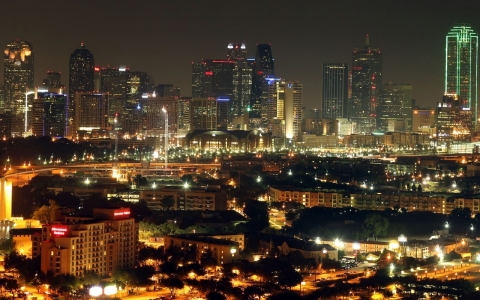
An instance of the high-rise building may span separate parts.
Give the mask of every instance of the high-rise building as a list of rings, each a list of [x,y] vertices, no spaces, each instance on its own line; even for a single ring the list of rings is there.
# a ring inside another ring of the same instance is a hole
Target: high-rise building
[[[69,211],[57,216],[54,223],[42,225],[41,250],[41,270],[46,273],[51,272],[55,274],[68,274],[82,277],[86,271],[92,271],[102,276],[106,276],[120,269],[129,269],[135,266],[138,238],[138,225],[130,214],[130,208],[120,208],[116,209],[110,208],[103,209],[95,208],[92,216],[78,216],[73,212]]]
[[[34,56],[33,47],[28,42],[20,40],[16,40],[7,44],[4,53],[4,80],[5,106],[13,110],[20,108],[14,104],[17,103],[23,103],[25,96],[25,92],[34,90]]]
[[[190,130],[192,131],[197,129],[208,130],[216,130],[217,128],[218,111],[217,110],[217,98],[193,98],[191,102],[190,109]]]
[[[192,98],[190,97],[180,97],[177,101],[177,116],[178,130],[182,130],[184,132],[188,132],[190,129],[190,111]]]
[[[25,98],[26,92],[34,90],[34,56],[33,47],[28,42],[20,40],[16,40],[7,44],[4,54],[4,101],[3,106],[6,111],[12,114],[11,123],[11,134],[15,136],[21,135],[25,131],[24,127],[25,119]]]
[[[345,63],[325,63],[323,66],[323,80],[322,103],[322,119],[330,119],[347,118],[348,94],[348,65]]]
[[[464,102],[462,106],[471,109],[475,122],[478,123],[479,110],[478,103],[478,35],[470,26],[460,25],[452,28],[446,36],[445,71],[445,93],[451,94],[455,93]]]
[[[303,84],[297,81],[288,81],[281,79],[271,79],[268,82],[268,111],[267,116],[269,119],[269,130],[273,132],[273,136],[281,136],[286,138],[289,140],[297,140],[299,136],[302,124],[303,94]]]
[[[267,79],[274,78],[274,61],[270,44],[258,44],[257,47],[254,66],[253,68],[251,97],[249,111],[251,127],[259,128],[264,128],[268,126],[268,120],[267,116],[268,108],[268,83]]]
[[[413,109],[412,114],[412,131],[415,132],[419,132],[430,133],[434,127],[435,125],[435,110],[431,109]]]
[[[48,77],[43,80],[43,88],[48,90],[51,91],[61,89],[65,89],[65,86],[62,84],[61,79],[61,72],[49,71],[47,71],[47,76]]]
[[[76,93],[75,108],[74,127],[75,131],[83,131],[90,132],[95,129],[108,129],[109,94],[95,93],[83,93],[79,92]],[[75,135],[75,132],[71,132],[70,135]]]
[[[387,131],[389,121],[403,121],[405,131],[406,130],[411,130],[412,126],[412,86],[408,84],[393,84],[389,83],[383,85],[381,94],[377,108],[377,129]]]
[[[33,100],[32,111],[29,117],[31,119],[32,129],[32,134],[36,136],[44,136],[63,137],[67,135],[68,121],[67,115],[68,111],[68,94],[60,94],[48,92],[38,92],[37,97]]]
[[[205,59],[200,63],[192,63],[192,94],[194,98],[227,96],[231,97],[233,93],[233,71],[235,63],[236,62],[223,59]]]
[[[76,103],[75,105],[76,97],[76,93],[89,93],[94,91],[94,56],[89,50],[85,48],[83,41],[80,46],[71,54],[69,64],[69,97],[70,101],[69,106],[69,117],[75,117],[76,113],[75,114]]]
[[[235,62],[233,73],[233,94],[231,100],[230,110],[232,119],[239,117],[245,112],[250,103],[252,79],[252,69],[253,65],[247,58],[247,53],[246,44],[229,44],[227,47],[227,59]]]
[[[133,105],[137,105],[141,100],[143,95],[148,92],[150,80],[148,75],[146,72],[132,71],[127,72],[127,103]]]
[[[123,123],[123,113],[125,109],[127,101],[127,75],[128,71],[125,67],[121,67],[117,68],[107,67],[109,68],[101,68],[101,93],[109,93],[109,123],[113,125],[115,117],[117,118],[117,125],[118,123],[121,127]]]
[[[356,48],[353,52],[352,57],[352,94],[350,106],[349,117],[352,121],[356,122],[357,130],[359,132],[372,133],[376,128],[376,110],[379,99],[382,86],[382,55],[379,49],[370,47],[368,34],[366,40],[366,45],[361,49]]]
[[[466,103],[457,94],[453,93],[444,95],[441,102],[437,104],[436,113],[436,128],[437,146],[449,148],[452,142],[461,141],[470,141],[473,127],[472,120],[473,122],[472,111],[468,108],[462,106]]]

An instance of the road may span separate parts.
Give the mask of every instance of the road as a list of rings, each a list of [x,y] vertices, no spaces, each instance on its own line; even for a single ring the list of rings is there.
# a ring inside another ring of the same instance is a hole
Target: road
[[[285,211],[272,208],[269,213],[269,218],[270,226],[276,229],[280,229],[286,225],[290,227],[291,223],[286,221],[285,212]]]

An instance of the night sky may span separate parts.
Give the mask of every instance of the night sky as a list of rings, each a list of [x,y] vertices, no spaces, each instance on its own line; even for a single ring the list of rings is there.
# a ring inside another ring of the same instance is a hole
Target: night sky
[[[83,41],[88,49],[94,54],[96,65],[117,67],[123,65],[134,71],[144,71],[154,78],[156,84],[171,83],[180,87],[183,96],[191,96],[191,62],[207,58],[226,58],[227,43],[240,42],[246,43],[249,56],[254,56],[256,43],[270,43],[275,61],[276,77],[301,81],[304,85],[304,106],[319,109],[321,98],[322,64],[326,62],[346,62],[351,65],[351,54],[355,46],[364,47],[365,35],[369,33],[371,46],[379,47],[383,55],[383,83],[412,83],[414,96],[419,105],[432,106],[441,99],[443,92],[445,35],[455,23],[467,23],[480,33],[480,0],[461,1],[412,0],[346,1],[324,0],[256,1],[176,0],[128,1],[86,0],[48,1],[2,1],[0,24],[1,31],[0,42],[3,48],[10,40],[21,39],[31,42],[35,53],[35,84],[40,86],[47,70],[61,71],[63,84],[68,84],[68,63],[70,55]]]

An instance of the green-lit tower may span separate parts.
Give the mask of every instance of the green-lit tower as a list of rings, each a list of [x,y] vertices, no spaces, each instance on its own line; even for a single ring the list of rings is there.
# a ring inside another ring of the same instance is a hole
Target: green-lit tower
[[[451,94],[455,93],[462,99],[464,108],[470,108],[475,119],[475,123],[478,123],[478,104],[477,106],[478,96],[477,86],[478,80],[478,35],[470,26],[464,25],[459,25],[453,27],[447,35],[446,38],[445,77],[445,93]]]

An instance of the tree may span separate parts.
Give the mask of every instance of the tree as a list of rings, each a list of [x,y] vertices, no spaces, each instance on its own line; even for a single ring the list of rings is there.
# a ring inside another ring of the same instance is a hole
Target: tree
[[[206,295],[206,299],[209,300],[225,300],[227,299],[226,296],[220,293],[215,291],[211,291]]]
[[[362,227],[363,229],[363,234],[364,238],[369,238],[367,237],[373,236],[375,240],[376,239],[381,236],[383,236],[387,235],[388,231],[389,223],[388,219],[385,218],[380,215],[375,213],[372,213],[367,215],[365,219]]]
[[[298,272],[296,271],[292,268],[288,268],[281,271],[280,272],[278,276],[278,284],[283,287],[285,288],[287,287],[291,289],[292,287],[297,285],[301,283],[303,279],[302,275]]]
[[[339,270],[341,269],[341,265],[338,261],[326,258],[322,262],[321,268],[326,271],[334,269],[335,270]]]
[[[170,277],[163,280],[162,281],[162,285],[169,289],[171,298],[172,297],[173,299],[176,295],[177,290],[182,289],[183,289],[184,285],[183,281],[177,278],[173,277]]]
[[[250,285],[252,286],[247,286],[244,291],[244,296],[246,296],[247,300],[252,300],[259,299],[265,294],[265,290],[262,286],[254,285]]]
[[[175,206],[175,200],[173,196],[171,195],[166,195],[160,200],[160,204],[165,210],[169,210],[171,208]]]
[[[39,221],[44,224],[48,224],[52,223],[55,219],[55,211],[60,208],[53,199],[49,201],[49,206],[44,205],[34,212],[32,218]]]
[[[4,256],[14,251],[15,247],[15,242],[12,235],[11,234],[9,238],[2,239],[0,242],[0,254]]]

